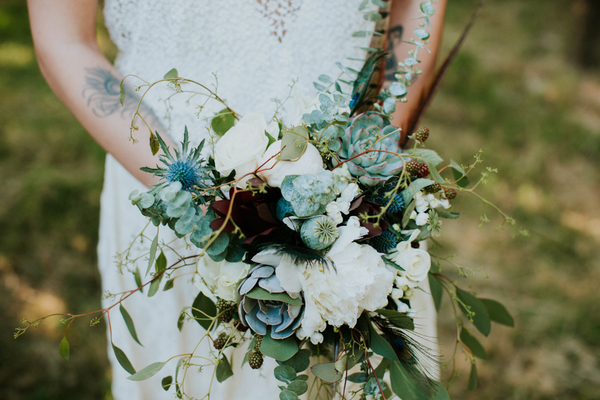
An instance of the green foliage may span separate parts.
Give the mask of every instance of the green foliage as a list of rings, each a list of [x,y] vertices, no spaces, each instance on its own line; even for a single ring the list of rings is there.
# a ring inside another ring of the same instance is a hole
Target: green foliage
[[[206,296],[200,291],[194,301],[192,305],[192,314],[195,319],[205,330],[209,330],[211,326],[214,319],[217,315],[217,310],[216,306],[212,300]]]
[[[232,368],[225,354],[222,354],[221,358],[216,368],[216,377],[218,382],[223,382],[230,377],[234,375],[233,374]]]
[[[136,373],[136,371],[129,360],[125,353],[118,347],[113,344],[112,343],[112,348],[116,358],[119,363],[123,369],[132,375]]]
[[[67,361],[69,361],[70,353],[70,345],[66,337],[67,336],[63,336],[59,346],[59,353],[61,357]]]
[[[473,336],[469,332],[467,329],[463,328],[460,333],[459,337],[461,342],[472,352],[474,356],[482,359],[487,361],[487,354],[485,350],[478,340]]]
[[[301,305],[304,303],[300,297],[293,299],[285,292],[281,293],[270,293],[266,290],[257,286],[252,289],[251,291],[246,294],[247,297],[252,298],[258,300],[267,300],[283,302],[293,305]]]
[[[441,302],[443,297],[443,286],[435,276],[431,273],[429,273],[428,276],[429,285],[436,309],[439,312],[441,306]]]
[[[396,311],[390,310],[381,309],[375,311],[383,316],[391,322],[391,324],[401,329],[414,330],[415,326],[413,320],[405,314]]]
[[[488,312],[483,303],[474,296],[467,292],[459,288],[456,288],[456,294],[459,301],[458,303],[461,310],[472,322],[479,331],[486,336],[489,335],[491,328],[491,324]]]
[[[302,349],[297,352],[294,356],[287,360],[278,364],[288,366],[294,369],[296,373],[300,373],[308,368],[310,364],[310,350]]]
[[[138,338],[137,334],[133,320],[130,315],[124,307],[122,303],[119,306],[119,308],[120,312],[125,322],[129,332],[134,340],[139,344],[142,345]]]
[[[261,345],[260,350],[265,356],[273,358],[278,361],[284,361],[288,360],[295,355],[298,351],[298,345],[295,338],[291,337],[281,340],[272,339],[269,333],[268,335],[264,336],[263,341]]]
[[[393,392],[399,397],[404,400],[429,400],[431,396],[426,390],[417,383],[405,368],[397,361],[393,361],[390,370],[390,379]]]
[[[344,370],[346,370],[337,366],[333,361],[329,363],[324,363],[314,364],[311,368],[312,373],[317,377],[325,382],[332,383],[336,382],[342,379]]]
[[[469,377],[468,386],[468,390],[472,391],[476,389],[477,387],[478,380],[477,376],[477,372],[476,363],[472,361]]]
[[[178,78],[178,72],[176,68],[173,68],[167,72],[164,76],[164,79],[173,79]]]
[[[514,320],[503,305],[498,302],[494,300],[488,299],[479,299],[483,304],[488,312],[491,320],[500,324],[512,327],[514,327]]]
[[[126,378],[133,381],[143,381],[148,379],[157,374],[166,364],[166,362],[156,362],[147,366],[141,370]]]
[[[161,384],[162,388],[166,391],[169,391],[173,381],[173,377],[170,375],[165,377],[161,380]]]
[[[222,136],[230,129],[234,126],[235,122],[235,118],[232,114],[229,109],[226,108],[215,114],[215,115],[211,121],[211,126],[213,130],[218,136]]]

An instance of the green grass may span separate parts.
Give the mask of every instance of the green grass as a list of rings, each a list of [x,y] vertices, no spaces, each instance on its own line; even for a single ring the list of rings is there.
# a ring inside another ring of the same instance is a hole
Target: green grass
[[[490,0],[449,74],[424,123],[431,129],[431,145],[445,157],[467,164],[481,147],[486,165],[500,169],[481,192],[518,220],[519,226],[532,232],[529,238],[511,239],[509,230],[495,231],[501,219],[488,210],[491,222],[480,231],[477,226],[482,210],[481,204],[466,194],[459,194],[456,208],[468,213],[458,221],[444,221],[441,254],[457,254],[457,262],[475,269],[481,264],[491,278],[464,279],[448,266],[445,272],[482,296],[496,298],[508,306],[516,320],[515,329],[495,326],[489,338],[480,338],[489,353],[489,361],[479,361],[480,385],[474,393],[466,390],[468,365],[460,353],[456,358],[461,375],[449,389],[453,399],[595,399],[600,397],[599,366],[600,328],[600,206],[600,73],[580,71],[571,59],[577,26],[572,0]],[[65,327],[54,319],[14,341],[11,335],[22,317],[34,318],[57,309],[74,312],[98,309],[101,295],[95,254],[102,173],[103,153],[54,95],[40,75],[35,61],[24,2],[13,0],[0,5],[0,218],[0,344],[3,356],[0,365],[0,399],[110,399],[104,324],[91,328],[80,322],[69,331],[71,362],[62,361],[57,349]],[[448,50],[478,1],[466,0],[449,4],[444,49]],[[445,317],[439,321],[443,353],[449,355],[453,344],[453,321]],[[114,51],[103,32],[100,42],[112,58]]]

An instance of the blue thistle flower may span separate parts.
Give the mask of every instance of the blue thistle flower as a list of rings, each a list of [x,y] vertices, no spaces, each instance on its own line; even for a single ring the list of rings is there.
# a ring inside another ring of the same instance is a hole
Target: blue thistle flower
[[[387,210],[387,214],[394,215],[400,215],[404,211],[406,207],[402,195],[397,193],[394,196],[388,209]],[[383,194],[381,194],[370,198],[369,200],[379,205],[383,206],[387,205],[391,200]]]
[[[394,249],[399,242],[395,234],[389,231],[383,231],[381,234],[370,239],[370,245],[376,250],[380,253],[384,253],[386,254],[393,249]]]
[[[201,165],[203,161],[200,157],[201,152],[204,145],[204,140],[192,151],[188,151],[189,147],[189,140],[187,126],[184,132],[181,153],[176,149],[174,150],[175,156],[172,155],[169,148],[156,131],[156,135],[163,152],[159,157],[160,161],[165,167],[148,168],[148,167],[141,168],[143,171],[152,173],[167,180],[155,187],[157,189],[174,182],[181,182],[183,190],[191,191],[194,186],[200,184],[204,169]]]

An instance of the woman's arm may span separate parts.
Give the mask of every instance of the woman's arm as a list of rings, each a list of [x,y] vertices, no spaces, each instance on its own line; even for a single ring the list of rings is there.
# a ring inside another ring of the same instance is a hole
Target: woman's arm
[[[153,156],[147,144],[147,129],[141,120],[137,120],[139,143],[134,145],[129,139],[130,123],[138,103],[138,98],[132,89],[127,88],[123,107],[120,103],[120,82],[122,78],[102,54],[96,42],[96,29],[95,22],[98,0],[28,0],[29,13],[36,54],[41,72],[53,90],[92,136],[106,151],[114,156],[130,173],[147,186],[157,182],[150,174],[140,171],[140,167],[157,165],[157,157]],[[157,119],[146,109],[142,114],[153,130],[163,131]]]
[[[429,86],[434,77],[437,54],[440,46],[443,28],[444,17],[447,0],[438,0],[435,6],[436,13],[430,18],[431,22],[430,41],[426,47],[431,53],[421,50],[418,55],[418,59],[422,61],[417,67],[423,71],[408,89],[407,103],[396,103],[396,111],[393,115],[394,125],[401,127],[405,132],[408,127],[409,116],[418,111],[419,101],[424,92]],[[415,46],[404,42],[416,36],[412,32],[420,27],[419,23],[423,22],[423,19],[413,20],[419,15],[420,5],[424,0],[393,0],[388,33],[388,47],[387,51],[391,53],[386,61],[385,78],[387,82],[395,82],[394,71],[398,70],[398,62],[408,58],[408,50],[414,50]]]

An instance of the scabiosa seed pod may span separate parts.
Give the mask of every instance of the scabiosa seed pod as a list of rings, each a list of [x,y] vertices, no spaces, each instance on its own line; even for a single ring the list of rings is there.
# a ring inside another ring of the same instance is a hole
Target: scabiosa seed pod
[[[381,233],[381,234],[370,239],[370,245],[376,250],[380,253],[384,253],[386,254],[393,249],[394,249],[399,242],[395,234],[389,231],[385,231]]]
[[[429,136],[429,129],[425,127],[418,129],[415,135],[416,140],[423,145]]]

